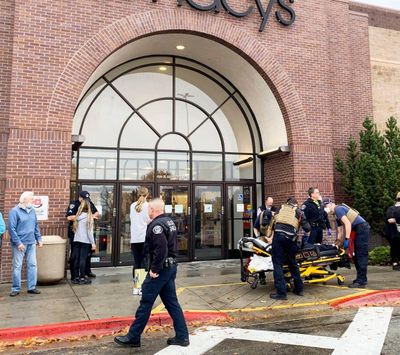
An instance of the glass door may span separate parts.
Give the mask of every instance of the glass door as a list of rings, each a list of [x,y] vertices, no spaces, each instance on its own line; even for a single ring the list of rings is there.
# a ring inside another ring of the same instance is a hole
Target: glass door
[[[119,227],[118,231],[119,235],[119,244],[117,260],[119,265],[124,264],[131,264],[132,262],[130,243],[131,236],[131,232],[130,228],[131,224],[130,217],[130,207],[132,203],[138,200],[139,194],[138,196],[139,189],[143,186],[147,187],[149,191],[149,199],[151,199],[153,195],[153,186],[149,184],[145,184],[141,185],[137,184],[120,184],[119,207],[118,213]]]
[[[222,226],[223,208],[221,186],[211,186],[195,185],[194,190],[194,260],[201,259],[217,259],[222,257]]]
[[[165,213],[172,218],[177,227],[178,247],[179,255],[184,256],[186,260],[189,256],[189,247],[190,219],[190,211],[189,188],[189,184],[159,184],[158,189],[159,195],[163,200],[165,204]]]
[[[252,230],[253,228],[253,211],[256,206],[254,206],[254,195],[253,197],[254,187],[250,185],[246,185],[242,186],[227,186],[227,220],[228,254],[229,257],[234,257],[238,256],[238,251],[237,244],[240,238],[244,237],[251,237],[253,234]]]
[[[115,200],[115,184],[87,184],[83,183],[81,186],[80,191],[88,191],[92,202],[95,206],[99,213],[99,217],[95,222],[94,231],[94,235],[96,243],[96,251],[92,255],[92,262],[94,267],[96,264],[105,265],[112,265],[114,261],[112,256],[113,254],[113,241],[115,233],[115,225],[116,227],[115,219],[116,215]]]

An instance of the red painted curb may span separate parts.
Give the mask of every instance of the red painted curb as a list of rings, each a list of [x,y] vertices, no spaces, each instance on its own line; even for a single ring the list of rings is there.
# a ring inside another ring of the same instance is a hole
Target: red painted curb
[[[109,334],[115,331],[119,331],[128,326],[132,323],[134,317],[117,317],[94,320],[71,322],[13,328],[0,329],[0,342],[10,342],[32,338],[64,338],[76,336],[95,335],[100,335]],[[228,314],[220,312],[184,312],[185,318],[187,322],[200,321],[207,321],[227,318]],[[168,313],[165,312],[150,316],[148,326],[172,324],[172,320]]]
[[[356,307],[377,305],[384,304],[391,304],[400,302],[400,289],[393,290],[386,290],[376,291],[363,295],[353,296],[337,301],[330,303],[332,307],[340,308],[347,307]]]

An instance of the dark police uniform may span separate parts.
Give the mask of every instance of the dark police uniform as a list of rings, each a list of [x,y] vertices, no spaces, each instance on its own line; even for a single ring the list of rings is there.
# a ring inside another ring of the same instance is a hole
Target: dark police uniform
[[[303,291],[303,283],[301,279],[298,265],[296,259],[296,254],[298,247],[296,242],[297,236],[297,232],[300,226],[308,233],[310,230],[310,226],[303,213],[300,209],[295,206],[288,204],[284,204],[278,214],[275,216],[276,220],[274,227],[274,235],[272,245],[272,258],[274,269],[273,273],[274,277],[274,282],[277,293],[276,296],[286,298],[287,291],[284,277],[283,268],[285,261],[287,261],[291,275],[294,280],[294,292],[300,295]]]
[[[188,331],[182,310],[179,304],[176,293],[175,281],[177,270],[177,264],[176,260],[177,252],[177,233],[175,224],[168,215],[162,214],[155,218],[148,226],[146,234],[145,247],[145,251],[148,262],[148,270],[160,275],[156,278],[151,278],[148,273],[142,287],[142,297],[138,308],[135,315],[135,320],[131,326],[126,337],[133,343],[140,343],[140,338],[150,316],[153,305],[159,295],[168,312],[173,320],[173,323],[176,334],[176,339],[181,341],[188,340],[189,336]]]
[[[354,242],[354,255],[353,259],[357,272],[357,278],[352,282],[362,285],[367,285],[367,276],[368,254],[368,242],[370,230],[369,224],[360,215],[356,215],[358,216],[353,221],[348,217],[351,223],[351,228],[356,234]],[[343,216],[347,216],[350,209],[349,206],[343,205],[337,205],[334,210],[337,220],[337,226],[343,226],[341,219]]]
[[[74,242],[73,244],[74,236],[73,225],[73,221],[69,221],[68,226],[68,236],[70,244],[71,253],[69,263],[70,261],[70,266],[71,280],[75,280],[74,267],[74,263],[72,257],[73,253]],[[66,213],[66,217],[73,216],[77,214],[80,205],[80,201],[78,200],[74,200],[76,201],[71,201]],[[91,250],[86,261],[86,275],[92,274],[91,273],[91,260],[92,252]],[[91,210],[92,214],[94,214],[98,212],[94,204],[90,201]]]
[[[331,229],[331,226],[326,212],[325,212],[323,204],[319,200],[315,201],[311,198],[308,198],[303,204],[301,208],[306,218],[310,224],[311,228],[311,232],[309,237],[304,239],[304,244],[313,244],[317,243],[321,244],[323,239],[323,230],[326,228]]]
[[[260,232],[260,236],[265,236],[265,229],[269,224],[272,218],[272,209],[269,209],[265,208],[265,210],[261,211],[261,212],[257,217],[256,219],[253,227],[259,231]]]
[[[398,202],[394,205],[389,207],[386,212],[385,225],[384,234],[390,245],[391,262],[392,262],[394,270],[400,270],[400,266],[398,265],[400,262],[400,233],[399,229],[400,223],[400,205]],[[393,218],[396,220],[396,223],[389,223],[387,220]]]

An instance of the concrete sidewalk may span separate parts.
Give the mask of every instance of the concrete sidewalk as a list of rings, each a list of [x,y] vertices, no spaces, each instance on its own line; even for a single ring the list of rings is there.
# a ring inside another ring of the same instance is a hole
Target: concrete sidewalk
[[[260,285],[255,289],[251,289],[250,285],[240,281],[240,267],[239,260],[214,261],[185,263],[179,264],[177,283],[177,290],[180,302],[185,311],[197,313],[214,312],[233,316],[249,312],[253,312],[263,315],[272,315],[274,310],[285,310],[323,306],[328,307],[335,302],[355,296],[371,293],[371,290],[391,290],[400,288],[400,272],[393,271],[388,267],[369,267],[369,290],[351,289],[345,287],[354,278],[355,269],[338,269],[346,278],[345,286],[338,287],[335,280],[331,280],[325,285],[306,285],[304,298],[288,293],[288,301],[275,301],[269,298],[269,293],[273,291],[273,282],[272,273],[267,273],[267,286]],[[131,267],[119,267],[117,268],[104,268],[93,270],[98,275],[91,285],[73,285],[66,281],[50,286],[41,286],[42,295],[27,295],[24,284],[20,296],[9,298],[10,284],[0,284],[0,331],[5,328],[15,328],[48,324],[107,319],[114,317],[128,317],[132,319],[141,297],[132,295]],[[158,298],[153,311],[157,314],[166,311]]]

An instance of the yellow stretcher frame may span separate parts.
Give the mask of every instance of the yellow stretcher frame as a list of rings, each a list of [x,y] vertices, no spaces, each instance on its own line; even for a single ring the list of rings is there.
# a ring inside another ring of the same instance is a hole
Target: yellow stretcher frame
[[[305,284],[310,284],[325,283],[335,278],[337,279],[337,285],[342,286],[345,281],[345,277],[335,271],[327,270],[326,267],[336,262],[340,262],[345,253],[345,249],[340,249],[338,255],[332,257],[330,256],[325,257],[323,256],[315,260],[305,260],[299,263],[300,276]],[[244,276],[242,271],[242,281],[250,283],[253,290],[257,287],[259,280],[258,272],[246,274]],[[285,264],[283,268],[288,290],[293,290],[293,281],[288,266]],[[252,250],[255,254],[263,256],[272,257],[272,254],[253,245]],[[254,281],[250,282],[248,278],[254,278]]]

